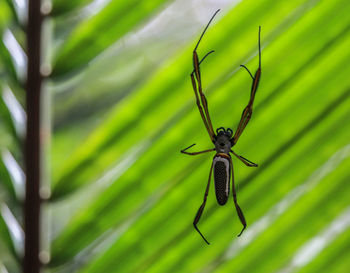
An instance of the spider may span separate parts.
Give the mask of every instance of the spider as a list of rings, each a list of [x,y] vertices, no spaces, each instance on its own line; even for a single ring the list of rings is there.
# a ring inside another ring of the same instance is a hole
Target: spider
[[[217,10],[208,23],[201,35],[193,51],[193,64],[194,68],[190,76],[195,95],[196,101],[200,114],[211,140],[215,146],[214,148],[197,152],[187,152],[187,150],[196,144],[193,144],[180,152],[189,155],[196,155],[209,152],[216,151],[210,168],[209,177],[202,204],[199,208],[193,223],[194,227],[208,245],[209,243],[200,231],[197,226],[206,204],[212,173],[214,169],[214,179],[216,198],[219,205],[225,205],[229,195],[229,184],[232,172],[232,188],[234,205],[243,227],[238,236],[242,234],[247,225],[243,212],[238,204],[234,182],[233,171],[233,165],[230,153],[236,157],[249,167],[258,167],[258,165],[235,153],[232,148],[237,142],[243,131],[251,118],[254,99],[258,86],[261,74],[261,56],[260,37],[261,27],[259,26],[258,40],[259,58],[259,66],[254,76],[245,65],[241,65],[249,74],[253,81],[251,89],[250,99],[247,106],[244,109],[238,126],[233,136],[233,131],[229,128],[220,127],[214,132],[208,109],[208,105],[207,100],[202,90],[201,76],[199,67],[205,58],[214,51],[209,52],[199,61],[197,50],[199,44],[202,38],[214,17],[221,10]]]

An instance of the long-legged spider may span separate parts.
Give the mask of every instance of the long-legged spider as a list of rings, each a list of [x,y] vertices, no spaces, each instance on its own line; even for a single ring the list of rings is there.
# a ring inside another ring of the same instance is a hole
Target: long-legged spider
[[[206,57],[214,51],[209,52],[199,61],[197,53],[197,49],[200,42],[211,22],[219,10],[217,10],[208,23],[201,35],[193,51],[193,64],[194,68],[190,76],[196,99],[196,103],[198,107],[200,114],[211,140],[215,146],[214,148],[198,152],[187,152],[194,144],[182,150],[181,153],[192,155],[196,155],[213,151],[216,151],[209,173],[209,177],[203,201],[196,215],[193,223],[194,227],[208,245],[209,243],[199,230],[197,226],[206,204],[210,183],[212,171],[214,170],[214,180],[216,197],[219,205],[225,205],[229,195],[229,184],[232,172],[232,185],[233,199],[237,213],[243,226],[243,228],[238,236],[240,236],[247,226],[245,218],[237,200],[233,174],[233,166],[230,154],[231,153],[249,167],[257,167],[258,165],[235,153],[232,148],[237,142],[243,131],[251,118],[254,99],[258,86],[261,74],[261,54],[260,37],[261,27],[259,26],[258,44],[259,54],[259,66],[254,76],[245,65],[240,66],[245,68],[253,80],[250,97],[248,104],[244,109],[238,126],[234,135],[232,129],[221,127],[214,132],[208,109],[208,103],[202,89],[200,65]]]

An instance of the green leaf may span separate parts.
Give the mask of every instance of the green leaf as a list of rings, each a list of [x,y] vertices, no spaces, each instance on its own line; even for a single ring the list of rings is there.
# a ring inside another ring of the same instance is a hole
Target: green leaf
[[[18,81],[18,79],[16,69],[10,54],[7,49],[2,39],[0,39],[0,60],[2,64],[3,62],[4,68],[4,74],[6,75],[12,80],[16,82]],[[3,34],[1,33],[0,33],[1,35]]]
[[[53,8],[51,14],[54,16],[60,16],[66,13],[71,12],[79,8],[86,6],[92,2],[92,0],[70,0],[72,1],[66,0],[53,0]]]
[[[23,252],[23,236],[22,231],[19,227],[18,223],[5,203],[0,202],[0,236],[5,245],[12,254],[14,258],[19,259]]]
[[[204,88],[208,101],[214,127],[236,125],[248,100],[251,80],[245,71],[234,71],[242,61],[254,72],[257,66],[257,57],[248,62],[250,56],[257,56],[257,25],[262,24],[262,75],[252,119],[234,151],[261,165],[256,169],[247,168],[234,159],[235,180],[239,202],[248,222],[248,228],[240,239],[235,238],[241,227],[231,199],[226,207],[216,206],[212,184],[207,206],[198,226],[213,244],[208,248],[192,227],[193,218],[201,203],[213,154],[187,158],[178,152],[196,141],[198,150],[210,148],[211,144],[196,108],[189,78],[192,45],[173,57],[142,86],[116,105],[106,119],[66,161],[63,167],[55,175],[53,198],[62,198],[60,203],[69,204],[67,193],[74,199],[80,194],[76,211],[64,216],[71,218],[55,236],[52,245],[52,268],[70,262],[80,272],[231,272],[233,267],[239,272],[277,272],[292,263],[294,257],[305,244],[323,232],[348,207],[350,150],[349,146],[350,85],[348,63],[350,59],[350,20],[349,16],[350,6],[346,1],[307,1],[280,2],[272,1],[243,1],[209,29],[199,48],[200,57],[213,48],[216,52],[201,67]],[[330,269],[339,270],[346,268],[348,255],[339,258],[339,266],[327,264]],[[117,169],[100,189],[98,183],[106,172]],[[104,247],[92,255],[88,250],[104,239]],[[129,154],[132,163],[123,168],[117,168]],[[113,230],[117,233],[116,237],[107,237]],[[334,255],[330,253],[324,256],[327,261]],[[319,272],[315,263],[311,272]],[[84,194],[90,184],[90,195]],[[133,153],[135,147],[141,147],[139,152]],[[349,234],[345,231],[338,236]]]
[[[189,50],[186,50],[175,62],[171,60],[150,78],[148,83],[117,105],[106,120],[89,138],[67,161],[62,171],[56,172],[60,177],[54,177],[55,184],[53,192],[53,198],[58,198],[75,189],[80,185],[90,182],[92,178],[106,169],[108,163],[116,163],[110,158],[117,158],[129,149],[130,143],[141,141],[138,132],[143,132],[143,139],[155,135],[152,131],[161,130],[170,118],[168,113],[175,113],[178,106],[183,104],[184,98],[189,98],[193,101],[192,93],[187,90],[189,86],[188,73],[183,67],[188,67]],[[218,31],[213,33],[208,41],[213,41],[208,47],[217,49],[215,58],[210,58],[204,67],[217,66],[221,67],[224,75],[229,75],[233,69],[238,67],[239,63],[233,64],[225,62],[229,53],[232,57],[239,60],[239,55],[249,56],[251,51],[255,50],[257,46],[254,43],[253,50],[246,48],[239,53],[240,43],[245,44],[252,40],[256,41],[257,33],[255,29],[238,32],[247,22],[248,18],[244,18],[239,21],[226,20],[222,25],[217,27]],[[209,82],[214,82],[218,86],[224,82],[217,79],[218,75],[214,73],[209,76]],[[231,39],[242,41],[239,43],[232,44]],[[235,36],[230,35],[231,31],[238,34]],[[222,45],[223,41],[227,42],[226,48]],[[257,13],[261,7],[257,6]],[[153,130],[149,128],[152,123]],[[96,158],[96,154],[101,155]],[[276,10],[280,7],[276,6]],[[283,18],[283,14],[279,15]]]
[[[12,137],[17,138],[17,134],[15,125],[10,112],[3,98],[4,91],[2,87],[3,86],[0,86],[1,90],[0,105],[0,117],[3,124],[5,125],[12,135]]]
[[[2,36],[3,31],[6,27],[11,17],[11,8],[6,1],[2,1],[0,4],[0,33]]]
[[[101,52],[114,43],[129,31],[138,26],[158,10],[161,6],[165,4],[166,0],[146,1],[147,0],[138,1],[134,0],[130,1],[116,1],[112,1],[97,14],[90,19],[81,23],[71,34],[58,52],[54,63],[52,77],[61,76],[81,68],[86,65]]]
[[[16,196],[15,188],[10,175],[4,163],[4,156],[2,153],[0,160],[0,175],[1,181],[0,179],[1,184],[5,184],[4,185],[7,189],[12,197],[15,198]]]

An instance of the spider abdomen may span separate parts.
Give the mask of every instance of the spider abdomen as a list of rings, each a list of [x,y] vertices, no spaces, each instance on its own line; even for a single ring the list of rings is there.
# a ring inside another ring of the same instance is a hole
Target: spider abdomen
[[[227,201],[229,194],[230,169],[230,165],[229,156],[225,154],[216,154],[213,161],[214,176],[215,190],[217,201],[219,205],[225,205]]]

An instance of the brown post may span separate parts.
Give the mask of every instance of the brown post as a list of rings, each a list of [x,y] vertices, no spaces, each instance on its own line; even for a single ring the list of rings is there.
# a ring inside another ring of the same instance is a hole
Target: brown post
[[[29,0],[28,5],[27,42],[27,53],[28,57],[26,91],[26,101],[27,123],[25,150],[26,193],[25,195],[24,216],[25,248],[23,264],[23,273],[40,273],[40,268],[39,254],[40,248],[40,198],[39,194],[40,184],[40,114],[41,85],[42,79],[40,72],[41,56],[41,28],[42,18],[40,10],[41,0]]]

